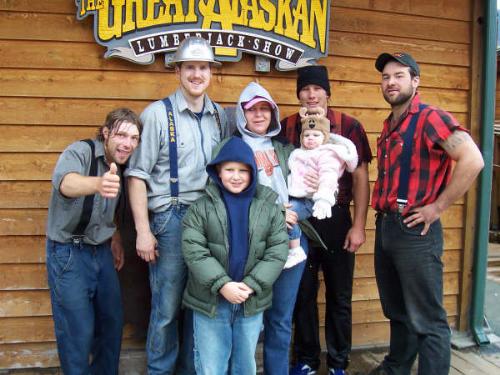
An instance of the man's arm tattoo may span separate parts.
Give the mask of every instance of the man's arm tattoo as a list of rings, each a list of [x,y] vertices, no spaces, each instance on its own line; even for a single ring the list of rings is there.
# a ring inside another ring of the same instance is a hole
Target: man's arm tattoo
[[[441,143],[441,145],[445,151],[450,152],[454,151],[457,147],[464,143],[469,141],[470,140],[470,136],[466,132],[458,130],[455,130],[445,141]]]

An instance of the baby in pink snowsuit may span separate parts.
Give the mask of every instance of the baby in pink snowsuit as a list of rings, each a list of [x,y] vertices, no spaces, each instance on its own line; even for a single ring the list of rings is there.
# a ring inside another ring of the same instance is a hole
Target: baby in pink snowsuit
[[[314,112],[308,112],[306,108],[301,108],[299,112],[302,126],[301,137],[301,148],[295,149],[291,154],[288,161],[290,172],[288,179],[288,187],[290,198],[291,209],[297,213],[300,221],[311,216],[322,219],[331,217],[332,207],[335,203],[338,189],[338,181],[346,169],[351,173],[357,167],[358,157],[355,145],[347,138],[330,132],[330,122],[325,116],[323,109],[319,108]],[[305,184],[304,176],[312,167],[320,177],[317,190],[313,191]],[[299,242],[300,230],[296,224],[289,234],[290,240]],[[291,242],[290,248],[294,247]]]

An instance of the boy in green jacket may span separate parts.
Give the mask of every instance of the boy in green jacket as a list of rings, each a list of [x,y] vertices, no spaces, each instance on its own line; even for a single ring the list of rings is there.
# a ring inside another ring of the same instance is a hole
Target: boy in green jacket
[[[288,254],[288,240],[284,214],[276,203],[277,195],[272,190],[257,183],[257,169],[251,148],[238,137],[232,137],[222,147],[213,161],[207,165],[206,169],[211,180],[204,196],[198,199],[189,209],[183,221],[182,247],[189,274],[183,304],[193,310],[195,365],[197,374],[217,374],[248,375],[256,373],[255,352],[263,318],[263,311],[272,305],[272,286],[282,270]]]

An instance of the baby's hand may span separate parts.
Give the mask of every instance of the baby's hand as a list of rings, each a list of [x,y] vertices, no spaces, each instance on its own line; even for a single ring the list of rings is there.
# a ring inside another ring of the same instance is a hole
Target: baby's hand
[[[320,220],[325,218],[329,218],[332,216],[331,207],[331,206],[326,200],[320,199],[314,203],[313,208],[313,216]]]

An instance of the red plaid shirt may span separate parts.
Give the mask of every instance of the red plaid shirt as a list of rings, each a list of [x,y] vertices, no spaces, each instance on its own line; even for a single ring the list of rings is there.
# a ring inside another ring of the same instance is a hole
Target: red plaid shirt
[[[361,124],[354,118],[347,115],[341,112],[328,109],[327,117],[330,121],[330,132],[341,135],[351,140],[356,147],[358,155],[358,166],[363,162],[369,163],[372,158],[372,154],[365,131]],[[286,118],[281,121],[281,130],[280,135],[286,137],[289,142],[294,144],[296,147],[300,147],[300,140],[301,126],[300,117],[297,113]],[[349,204],[353,198],[352,189],[352,175],[346,171],[339,180],[339,190],[337,200],[337,204]]]
[[[375,184],[372,196],[372,206],[375,210],[385,212],[394,212],[398,210],[397,199],[400,171],[400,157],[402,152],[403,138],[413,116],[419,116],[416,125],[412,152],[408,193],[408,203],[403,213],[404,215],[413,208],[423,206],[434,202],[447,185],[451,177],[452,167],[452,160],[439,144],[444,141],[457,129],[465,131],[451,114],[432,106],[428,106],[418,113],[420,101],[418,92],[411,103],[410,107],[394,129],[390,131],[390,122],[392,114],[384,122],[383,129],[381,135],[377,140],[378,177]]]

